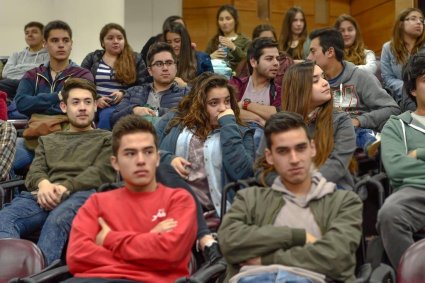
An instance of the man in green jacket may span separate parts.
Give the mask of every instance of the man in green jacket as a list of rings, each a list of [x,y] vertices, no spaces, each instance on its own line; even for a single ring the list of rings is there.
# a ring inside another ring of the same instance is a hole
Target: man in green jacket
[[[265,128],[267,147],[265,154],[266,161],[279,174],[271,187],[252,187],[238,192],[232,206],[225,216],[218,233],[219,242],[224,256],[228,263],[228,279],[239,271],[241,266],[278,264],[288,267],[296,267],[321,274],[331,279],[345,282],[353,280],[356,262],[355,255],[361,236],[362,212],[362,202],[356,194],[350,191],[336,190],[335,184],[326,181],[314,167],[312,159],[316,153],[314,142],[308,134],[303,118],[298,114],[287,112],[277,112],[267,122]]]
[[[381,136],[382,160],[394,191],[386,200],[378,215],[378,222],[377,226],[385,249],[393,267],[397,268],[399,262],[406,249],[414,243],[412,234],[421,229],[425,226],[425,148],[424,144],[425,138],[425,54],[418,53],[412,56],[405,67],[403,74],[404,87],[406,92],[416,105],[415,112],[407,111],[398,116],[392,116],[385,125]]]
[[[15,198],[10,205],[0,210],[0,238],[21,238],[41,229],[40,236],[37,244],[42,251],[48,264],[61,257],[63,249],[67,241],[72,221],[78,209],[85,201],[101,184],[113,181],[116,174],[110,163],[110,158],[112,154],[111,133],[107,131],[91,128],[96,108],[96,88],[93,82],[79,78],[69,78],[65,84],[61,94],[64,100],[59,103],[62,111],[67,114],[70,125],[68,131],[59,131],[39,138],[39,144],[35,152],[35,157],[28,172],[25,182],[28,191],[24,191]]]

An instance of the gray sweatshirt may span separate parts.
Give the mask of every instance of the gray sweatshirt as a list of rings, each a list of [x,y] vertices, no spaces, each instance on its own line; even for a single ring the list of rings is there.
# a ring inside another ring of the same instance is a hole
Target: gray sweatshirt
[[[396,115],[400,114],[400,108],[394,100],[381,86],[377,78],[372,74],[358,68],[352,63],[347,61],[343,61],[344,69],[342,73],[337,78],[329,80],[332,91],[335,106],[349,113],[351,117],[359,120],[361,127],[377,131],[381,131],[382,128],[391,115]]]
[[[23,51],[14,53],[13,55],[9,57],[7,62],[3,70],[2,75],[3,79],[11,79],[20,80],[26,72],[36,67],[40,66],[40,65],[49,61],[49,55],[46,49],[42,49],[37,52],[31,52],[27,46]]]
[[[275,226],[285,226],[293,228],[305,229],[305,231],[311,234],[318,239],[322,238],[322,234],[318,225],[310,209],[309,205],[310,201],[319,199],[335,191],[335,184],[327,181],[318,171],[313,171],[311,188],[309,192],[306,196],[302,197],[297,196],[287,189],[281,181],[280,176],[276,177],[271,189],[284,193],[282,195],[285,201],[285,204],[278,213],[274,223]]]

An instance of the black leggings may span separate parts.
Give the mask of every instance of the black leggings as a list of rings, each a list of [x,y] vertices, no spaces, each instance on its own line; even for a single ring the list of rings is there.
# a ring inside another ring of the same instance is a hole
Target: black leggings
[[[157,169],[156,173],[156,177],[157,181],[163,184],[168,187],[175,188],[182,188],[188,191],[193,197],[195,201],[197,209],[197,218],[198,226],[197,239],[201,239],[202,237],[211,233],[207,226],[206,222],[203,215],[203,209],[196,195],[191,188],[180,175],[176,172],[174,168],[169,164],[160,163],[159,167]]]

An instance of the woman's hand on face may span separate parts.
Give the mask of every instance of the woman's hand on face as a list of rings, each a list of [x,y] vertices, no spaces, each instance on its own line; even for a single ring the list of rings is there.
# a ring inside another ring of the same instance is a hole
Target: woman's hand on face
[[[232,51],[234,51],[236,48],[236,46],[232,40],[228,38],[223,36],[219,36],[219,40],[220,44],[224,45],[230,49]]]
[[[218,120],[219,119],[224,116],[227,115],[233,115],[234,117],[234,111],[230,108],[228,109],[227,109],[219,114],[218,116]]]

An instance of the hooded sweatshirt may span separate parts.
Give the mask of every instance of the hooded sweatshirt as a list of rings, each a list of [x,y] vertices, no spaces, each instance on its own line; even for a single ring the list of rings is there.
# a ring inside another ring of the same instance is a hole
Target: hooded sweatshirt
[[[295,194],[288,190],[282,182],[280,177],[276,177],[271,189],[282,193],[282,196],[285,201],[285,205],[280,210],[274,222],[274,226],[287,226],[287,227],[303,229],[318,239],[321,239],[322,234],[309,206],[310,201],[320,199],[326,195],[335,192],[335,184],[327,181],[317,170],[312,177],[312,181],[311,188],[307,195],[303,197],[295,195]]]
[[[350,114],[351,118],[356,118],[360,123],[360,127],[374,130],[380,132],[385,123],[391,115],[396,115],[400,114],[400,108],[394,100],[381,86],[377,78],[372,74],[357,67],[352,63],[347,61],[343,61],[344,68],[342,73],[336,78],[329,80],[334,100],[335,107],[342,109]]]
[[[425,126],[413,117],[412,112],[408,111],[398,116],[392,116],[386,124],[382,132],[381,138],[382,156],[382,160],[393,187],[396,190],[406,187],[412,187],[425,190],[425,180],[424,176],[425,168],[425,147],[424,143],[425,137]],[[416,158],[408,156],[408,153],[416,149]]]
[[[27,46],[23,51],[14,53],[8,60],[3,70],[2,75],[3,79],[9,79],[20,80],[26,72],[41,65],[41,64],[45,63],[49,61],[49,55],[46,49],[42,49],[36,52],[31,52]]]

